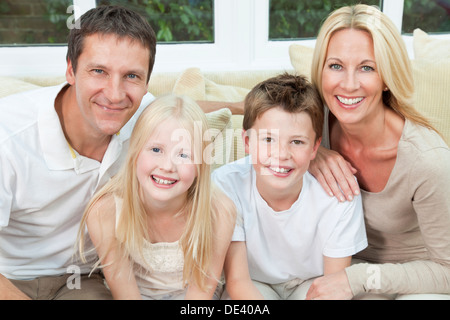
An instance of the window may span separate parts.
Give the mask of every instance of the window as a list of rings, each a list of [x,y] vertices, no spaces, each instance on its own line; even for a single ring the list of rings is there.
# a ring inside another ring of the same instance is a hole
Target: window
[[[118,0],[112,1],[98,0],[96,5],[107,4],[114,4],[128,7],[139,13],[148,19],[156,33],[158,42],[214,42],[213,15],[213,0],[179,0],[175,1],[171,0]]]
[[[329,0],[327,1],[317,0],[299,1],[285,0],[270,0],[269,15],[269,40],[279,40],[313,38],[316,36],[323,20],[327,17],[329,13],[338,8],[347,5],[351,5],[359,3],[380,6],[380,0],[358,1]]]
[[[67,9],[72,5],[72,0],[3,0],[0,4],[0,45],[6,45],[50,44],[61,43],[65,43],[68,33],[66,22],[70,14],[67,13]]]
[[[215,70],[245,70],[292,69],[287,50],[292,43],[300,43],[313,48],[318,27],[328,13],[344,4],[361,1],[357,0],[156,0],[1,0],[0,8],[0,76],[64,75],[66,64],[65,57],[67,49],[65,39],[68,31],[67,26],[83,13],[101,3],[117,3],[141,10],[150,20],[159,38],[154,72],[180,72],[190,67],[198,67],[204,71]],[[448,0],[367,0],[361,2],[377,5],[391,18],[402,33],[408,49],[412,57],[412,31],[418,27],[427,32],[440,33],[432,36],[450,39]],[[21,34],[18,26],[23,26],[25,22],[34,24]]]
[[[412,33],[414,29],[419,28],[429,33],[441,33],[450,32],[450,1],[436,0],[432,1],[428,0],[404,0],[404,11],[402,25],[402,33]]]

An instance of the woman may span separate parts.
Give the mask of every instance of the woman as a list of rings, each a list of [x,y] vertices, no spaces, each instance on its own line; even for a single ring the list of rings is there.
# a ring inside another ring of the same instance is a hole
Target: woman
[[[317,87],[326,106],[325,127],[323,145],[331,150],[322,148],[309,169],[330,193],[339,194],[336,190],[336,180],[349,199],[352,195],[350,189],[357,193],[358,189],[350,173],[354,173],[361,188],[369,246],[357,255],[362,263],[355,263],[342,272],[316,279],[309,291],[307,298],[348,299],[353,297],[366,298],[371,294],[377,298],[450,298],[450,265],[450,201],[448,194],[450,183],[450,150],[431,124],[413,108],[413,76],[407,53],[400,35],[393,24],[384,14],[374,7],[363,5],[340,8],[332,13],[324,23],[318,36],[312,64],[312,81]],[[407,294],[434,294],[413,296]],[[344,175],[348,178],[337,178]]]

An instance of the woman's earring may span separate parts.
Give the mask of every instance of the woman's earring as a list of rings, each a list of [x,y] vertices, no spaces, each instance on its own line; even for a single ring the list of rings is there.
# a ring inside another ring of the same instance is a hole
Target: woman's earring
[[[383,91],[389,91],[388,87],[386,86]]]

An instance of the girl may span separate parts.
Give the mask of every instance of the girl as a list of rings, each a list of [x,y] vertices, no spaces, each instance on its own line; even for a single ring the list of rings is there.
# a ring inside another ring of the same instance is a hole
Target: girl
[[[156,99],[142,114],[137,122],[132,135],[126,162],[119,173],[91,200],[83,217],[80,232],[87,226],[92,241],[100,258],[95,267],[102,266],[106,281],[115,299],[212,299],[222,272],[224,259],[233,233],[235,220],[235,208],[231,201],[211,185],[209,160],[202,158],[207,143],[203,138],[208,127],[205,115],[194,101],[186,97],[168,95]],[[80,235],[80,249],[85,244]]]

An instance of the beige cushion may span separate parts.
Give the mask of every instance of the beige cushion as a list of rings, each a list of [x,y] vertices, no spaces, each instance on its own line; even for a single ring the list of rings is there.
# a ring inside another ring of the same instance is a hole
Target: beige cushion
[[[211,141],[214,145],[209,145],[206,151],[212,158],[211,168],[213,170],[232,160],[232,139],[233,129],[231,119],[232,113],[228,108],[224,108],[206,114],[208,122]]]
[[[426,116],[430,119],[443,136],[447,144],[450,144],[450,40],[440,39],[433,39],[420,29],[414,30],[414,43],[413,43],[415,58],[412,62],[415,87],[415,107]]]
[[[233,86],[216,84],[212,81],[205,78],[199,68],[190,68],[182,72],[174,85],[172,93],[188,96],[195,100],[220,101],[232,101],[238,99],[234,101],[241,101],[245,96],[248,91],[248,89]],[[229,109],[225,108],[207,114],[207,116],[214,142],[212,168],[214,169],[224,164],[236,159],[234,141],[234,137],[235,129],[233,128],[232,115]]]
[[[9,77],[0,77],[0,98],[12,94],[39,88],[40,86],[18,79]]]
[[[450,40],[444,39],[438,39],[430,37],[428,34],[420,29],[415,29],[413,33],[413,39],[414,59],[440,60],[445,59],[450,59]]]
[[[289,48],[289,55],[291,63],[293,67],[297,74],[306,76],[310,81],[311,77],[311,67],[313,54],[314,50],[313,48],[297,44],[292,44]]]

